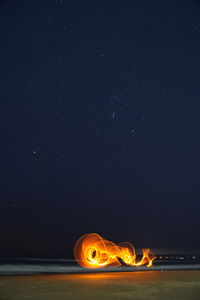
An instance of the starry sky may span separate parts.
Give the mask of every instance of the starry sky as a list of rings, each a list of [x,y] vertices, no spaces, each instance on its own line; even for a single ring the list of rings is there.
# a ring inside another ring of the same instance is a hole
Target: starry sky
[[[1,95],[0,100],[0,237],[0,256],[53,257],[70,258],[73,254],[74,243],[83,233],[96,232],[115,242],[130,241],[137,247],[200,249],[199,231],[200,223],[200,99],[200,5],[198,1],[158,0],[35,0],[7,0],[0,3],[0,66]]]

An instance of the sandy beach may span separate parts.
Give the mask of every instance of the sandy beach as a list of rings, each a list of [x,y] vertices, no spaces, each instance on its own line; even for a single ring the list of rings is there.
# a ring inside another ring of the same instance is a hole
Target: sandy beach
[[[52,275],[37,275],[15,276],[0,276],[0,300],[17,300],[26,299],[35,300],[33,299],[41,300],[46,299],[50,300],[83,299],[110,299],[133,299],[142,300],[146,299],[151,300],[172,300],[196,300],[200,299],[200,271],[147,271],[149,272],[142,271],[138,272],[129,272],[99,273]]]

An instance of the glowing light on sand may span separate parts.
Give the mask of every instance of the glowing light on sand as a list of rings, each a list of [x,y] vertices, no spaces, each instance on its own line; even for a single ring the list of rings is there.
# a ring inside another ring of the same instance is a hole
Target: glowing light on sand
[[[136,258],[135,250],[132,244],[128,242],[124,242],[117,245],[114,243],[105,239],[99,235],[95,233],[90,233],[84,235],[80,237],[75,246],[74,251],[74,255],[77,262],[82,266],[88,268],[101,268],[107,266],[116,267],[121,265],[120,259],[124,264],[132,266],[138,266],[145,265],[148,267],[152,266],[153,260],[157,257],[148,249],[142,249],[142,257],[138,262]]]

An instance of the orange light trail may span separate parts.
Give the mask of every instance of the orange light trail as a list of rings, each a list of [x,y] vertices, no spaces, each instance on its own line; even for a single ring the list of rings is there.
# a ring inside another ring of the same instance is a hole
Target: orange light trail
[[[157,257],[148,249],[142,249],[142,256],[141,260],[137,261],[136,256],[135,250],[132,244],[128,242],[124,242],[117,245],[114,243],[105,239],[99,235],[95,233],[91,233],[83,235],[79,238],[75,246],[74,251],[74,256],[78,264],[86,268],[101,268],[107,266],[116,267],[121,265],[120,259],[124,264],[132,266],[138,266],[145,265],[148,267],[152,266],[153,260]]]

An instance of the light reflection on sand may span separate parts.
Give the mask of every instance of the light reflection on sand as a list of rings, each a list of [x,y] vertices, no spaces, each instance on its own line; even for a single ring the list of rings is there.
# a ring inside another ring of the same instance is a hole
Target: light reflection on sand
[[[146,299],[153,300],[164,299],[195,300],[200,299],[200,271],[173,271],[159,272],[150,271],[146,272],[135,272],[113,273],[81,274],[53,275],[7,276],[0,276],[0,300],[19,300],[27,298],[31,300],[35,299],[40,300],[44,299],[53,300],[76,299],[106,299],[110,300],[115,299],[133,299],[142,300]]]

